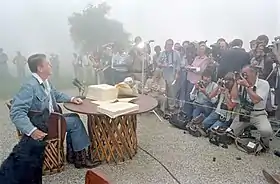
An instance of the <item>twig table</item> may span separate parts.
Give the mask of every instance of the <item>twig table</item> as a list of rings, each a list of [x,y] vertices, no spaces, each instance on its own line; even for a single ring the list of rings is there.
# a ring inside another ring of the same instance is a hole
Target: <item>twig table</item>
[[[140,95],[132,102],[139,105],[139,110],[112,119],[106,115],[97,112],[97,105],[93,103],[88,99],[84,100],[83,104],[77,105],[70,103],[65,103],[64,106],[67,110],[78,113],[87,115],[88,119],[87,122],[89,135],[91,142],[90,150],[91,158],[98,159],[101,161],[107,161],[108,163],[113,161],[116,163],[123,161],[128,158],[132,159],[132,158],[137,152],[137,135],[136,131],[137,125],[137,114],[148,112],[154,109],[158,105],[157,100],[149,96],[145,95]]]

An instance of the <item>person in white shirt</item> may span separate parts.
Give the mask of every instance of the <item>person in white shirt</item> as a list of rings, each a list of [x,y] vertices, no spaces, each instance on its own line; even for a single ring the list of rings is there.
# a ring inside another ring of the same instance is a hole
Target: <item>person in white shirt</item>
[[[270,87],[268,82],[264,80],[258,78],[257,71],[251,66],[250,65],[243,67],[241,78],[237,80],[235,87],[234,85],[235,90],[232,90],[232,97],[239,103],[240,107],[240,114],[242,115],[237,115],[234,119],[230,127],[233,131],[236,136],[240,135],[244,130],[248,126],[252,125],[256,127],[260,133],[261,137],[261,140],[266,147],[263,151],[266,151],[269,147],[269,140],[273,132],[271,126],[270,122],[268,121],[267,114],[265,110]]]
[[[84,77],[83,81],[88,84],[96,84],[96,79],[95,75],[96,76],[93,70],[93,63],[90,58],[93,57],[87,52],[83,57],[82,61],[84,69]]]
[[[121,57],[119,52],[115,50],[114,51],[112,55],[111,67],[114,68],[114,66],[120,64]]]
[[[72,64],[74,71],[74,78],[77,78],[78,76],[78,63],[79,65],[78,56],[76,53],[73,53],[73,57]]]

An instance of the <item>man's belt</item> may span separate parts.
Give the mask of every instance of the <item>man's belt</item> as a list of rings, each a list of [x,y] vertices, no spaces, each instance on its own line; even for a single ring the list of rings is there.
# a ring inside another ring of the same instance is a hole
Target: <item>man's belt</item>
[[[257,112],[260,111],[264,111],[266,109],[252,109],[251,111]]]

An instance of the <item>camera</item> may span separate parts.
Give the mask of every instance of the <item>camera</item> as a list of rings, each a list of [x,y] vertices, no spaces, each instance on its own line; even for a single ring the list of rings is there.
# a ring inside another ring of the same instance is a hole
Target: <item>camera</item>
[[[278,36],[274,38],[275,42],[280,42],[280,36]]]
[[[234,74],[235,80],[237,80],[241,79],[241,75],[240,72],[235,71]]]
[[[205,82],[203,80],[199,80],[197,83],[197,84],[200,88],[204,88],[205,86]]]
[[[240,80],[241,79],[241,75],[244,79],[247,79],[247,74],[245,73],[241,73],[236,71],[234,72],[235,80]]]
[[[220,45],[217,43],[210,45],[211,49],[211,53],[214,60],[216,61],[220,61],[221,59],[221,52]]]
[[[244,122],[250,122],[250,118],[251,112],[253,109],[254,105],[253,103],[246,100],[242,100],[244,101],[241,101],[241,106],[240,110],[239,121]]]
[[[222,87],[226,87],[225,86],[226,81],[223,79],[219,79],[217,84]]]

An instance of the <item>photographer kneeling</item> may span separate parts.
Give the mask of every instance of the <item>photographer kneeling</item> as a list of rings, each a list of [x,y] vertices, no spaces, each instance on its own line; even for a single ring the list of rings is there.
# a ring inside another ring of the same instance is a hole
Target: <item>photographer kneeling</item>
[[[202,114],[206,117],[211,113],[213,105],[216,102],[217,98],[212,98],[209,96],[212,91],[219,86],[214,82],[212,82],[212,75],[211,71],[207,70],[205,70],[202,74],[202,78],[195,84],[190,94],[190,100],[194,102],[194,107],[192,106],[189,107],[193,108],[192,115],[193,118],[195,118]],[[191,117],[189,114],[188,117]]]
[[[267,99],[269,94],[269,89],[270,87],[268,82],[264,80],[257,77],[257,71],[251,66],[245,66],[242,70],[242,75],[240,75],[240,79],[237,79],[236,85],[233,86],[232,95],[233,99],[238,99],[240,107],[239,115],[235,117],[230,127],[233,131],[236,137],[237,136],[241,135],[245,128],[252,125],[256,127],[260,133],[261,137],[261,141],[265,147],[263,151],[266,151],[269,147],[269,140],[273,132],[269,121],[267,117],[267,112],[265,111]]]
[[[234,73],[229,73],[223,78],[225,79],[221,79],[218,81],[218,85],[209,96],[211,99],[216,98],[217,98],[217,108],[214,110],[212,112],[203,122],[204,129],[206,130],[217,127],[229,127],[231,122],[232,113],[230,112],[235,108],[236,104],[236,103],[232,101],[231,92],[234,85]]]

